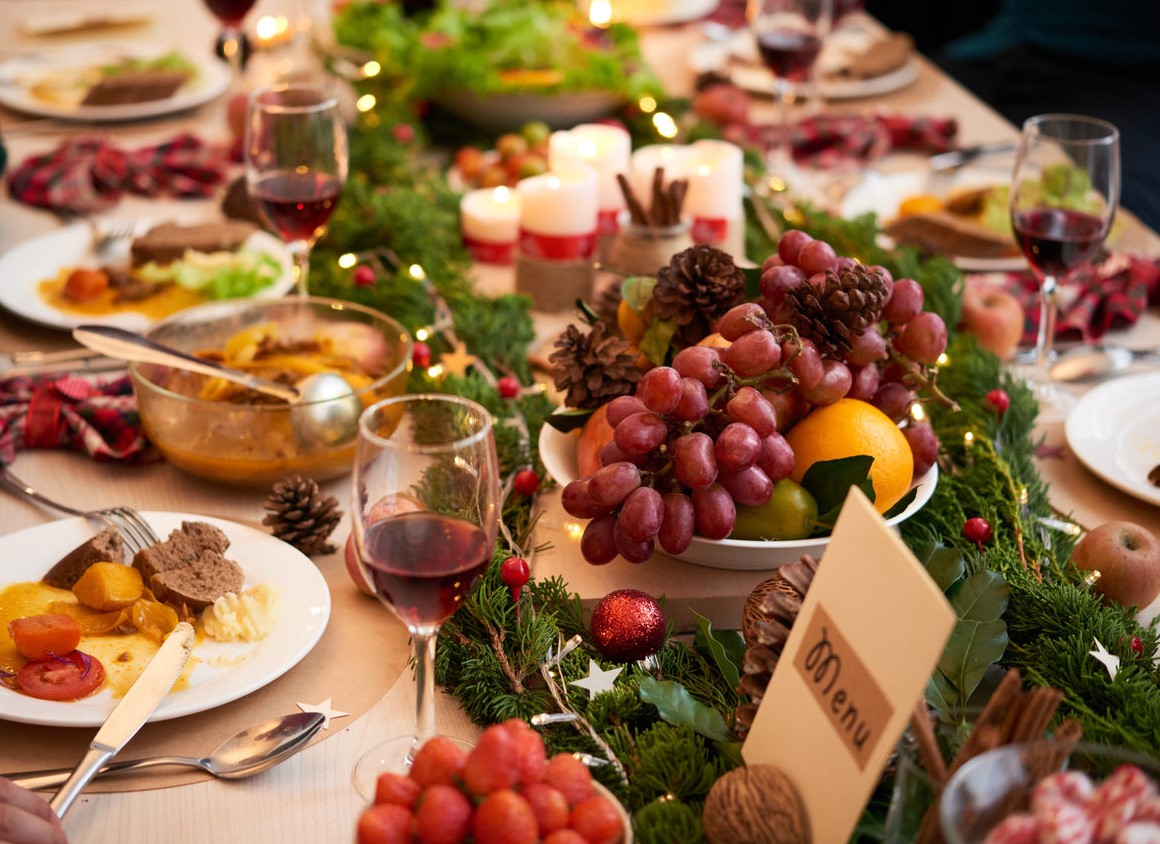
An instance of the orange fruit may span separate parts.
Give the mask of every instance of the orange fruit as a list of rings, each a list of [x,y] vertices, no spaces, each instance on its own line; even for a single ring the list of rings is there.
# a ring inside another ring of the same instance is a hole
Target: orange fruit
[[[577,444],[577,463],[578,477],[589,477],[601,468],[600,453],[604,446],[612,441],[613,429],[606,419],[607,403],[597,408],[581,429]]]
[[[637,345],[643,337],[647,328],[647,324],[645,320],[629,303],[627,299],[622,298],[618,304],[617,317],[617,325],[624,336],[632,345]]]
[[[905,437],[895,423],[879,409],[861,400],[843,398],[829,405],[814,408],[785,434],[787,441],[794,451],[795,463],[791,479],[799,483],[813,463],[858,455],[870,455],[873,459],[869,475],[875,494],[874,507],[883,514],[908,491],[913,473],[913,457]]]

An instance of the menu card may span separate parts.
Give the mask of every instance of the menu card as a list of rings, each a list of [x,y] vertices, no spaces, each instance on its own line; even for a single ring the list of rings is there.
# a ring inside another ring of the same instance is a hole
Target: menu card
[[[814,841],[847,841],[941,654],[955,622],[954,611],[927,572],[860,490],[853,488],[849,494],[742,750],[747,764],[773,764],[795,783],[806,807]]]

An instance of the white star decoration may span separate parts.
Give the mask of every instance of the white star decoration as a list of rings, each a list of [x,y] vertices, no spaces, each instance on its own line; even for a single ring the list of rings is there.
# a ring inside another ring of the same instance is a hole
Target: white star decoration
[[[590,699],[594,698],[598,693],[611,690],[618,675],[623,671],[623,666],[607,671],[601,668],[595,661],[590,659],[588,676],[582,679],[570,682],[570,685],[576,685],[585,688],[589,691]]]
[[[330,719],[332,718],[347,717],[349,713],[333,709],[332,706],[332,698],[329,697],[319,704],[306,704],[298,701],[297,706],[305,713],[317,713],[323,715],[324,721],[322,725],[322,729],[329,729]]]
[[[1105,647],[1098,639],[1094,639],[1097,649],[1088,653],[1104,665],[1107,669],[1111,679],[1114,681],[1121,661],[1119,657],[1108,652]]]

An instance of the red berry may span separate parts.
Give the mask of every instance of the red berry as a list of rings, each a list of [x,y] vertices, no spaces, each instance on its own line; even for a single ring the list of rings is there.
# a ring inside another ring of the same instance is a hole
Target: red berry
[[[510,375],[499,378],[497,384],[497,388],[500,396],[504,398],[514,398],[519,395],[520,389],[520,383],[515,377]]]
[[[509,789],[517,784],[519,773],[518,766],[519,748],[508,730],[500,725],[493,725],[484,730],[478,743],[469,754],[462,771],[463,784],[471,794],[482,796],[501,789]]]
[[[989,541],[992,537],[992,529],[989,523],[984,519],[980,517],[974,517],[967,520],[963,527],[963,536],[970,541],[975,542],[981,554],[983,543]]]
[[[520,495],[531,497],[537,491],[540,484],[540,479],[536,472],[530,469],[525,469],[517,473],[513,479],[513,491]]]
[[[409,809],[395,804],[370,805],[360,816],[356,828],[356,844],[411,844],[410,827],[413,816]]]
[[[1139,636],[1133,636],[1130,644],[1132,651],[1138,655],[1142,655],[1144,651],[1144,646],[1142,641]]]
[[[415,820],[415,834],[420,844],[461,844],[470,833],[473,808],[471,801],[457,787],[437,784],[424,790],[416,803]]]
[[[1010,401],[1009,397],[1005,390],[997,388],[988,392],[984,397],[984,404],[995,411],[1000,417],[1007,411]]]
[[[568,753],[558,753],[548,761],[544,781],[562,792],[570,805],[573,806],[593,795],[594,790],[589,769],[585,764]]]
[[[355,269],[353,273],[353,280],[355,285],[361,287],[369,287],[374,286],[376,279],[376,274],[374,269],[370,266],[366,264],[360,264]]]
[[[416,341],[413,346],[412,360],[415,366],[425,369],[431,365],[431,351],[429,346],[425,342]]]
[[[473,818],[472,828],[475,844],[534,844],[538,838],[538,827],[535,813],[526,799],[510,789],[501,789],[488,795],[478,807]]]
[[[455,785],[465,765],[468,755],[468,751],[447,737],[436,736],[424,743],[416,753],[409,774],[422,788],[437,784]]]
[[[622,839],[624,831],[623,822],[615,807],[604,797],[598,795],[586,799],[573,806],[570,817],[570,827],[580,833],[588,844],[615,844]]]
[[[522,794],[532,807],[536,817],[540,836],[545,837],[554,831],[566,828],[570,820],[570,814],[567,800],[559,790],[542,782],[533,782],[522,787]]]
[[[545,774],[547,761],[546,752],[541,736],[519,717],[505,720],[501,725],[511,736],[516,746],[518,782],[524,785],[541,782]]]
[[[392,130],[392,134],[397,142],[403,144],[409,144],[414,138],[415,131],[413,126],[409,124],[403,123],[395,126]]]
[[[379,775],[376,784],[374,804],[395,804],[411,809],[422,789],[418,782],[406,775],[392,772],[386,772]]]

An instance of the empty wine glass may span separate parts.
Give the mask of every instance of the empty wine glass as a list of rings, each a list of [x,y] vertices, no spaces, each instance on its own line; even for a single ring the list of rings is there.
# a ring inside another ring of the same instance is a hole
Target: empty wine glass
[[[773,94],[777,108],[777,124],[769,155],[769,167],[774,172],[785,172],[792,164],[790,108],[796,98],[794,87],[809,80],[816,59],[832,23],[834,0],[749,0],[747,14],[751,31],[762,59],[773,75]]]
[[[1016,239],[1039,281],[1041,297],[1034,367],[1028,380],[1040,403],[1040,421],[1060,421],[1075,400],[1051,381],[1050,369],[1056,321],[1058,288],[1068,274],[1095,255],[1106,238],[1119,203],[1120,183],[1119,132],[1113,124],[1096,118],[1066,114],[1047,114],[1031,117],[1023,124],[1010,189],[1010,215]]]
[[[417,690],[415,729],[413,735],[390,740],[369,750],[356,765],[354,781],[361,793],[374,795],[373,783],[384,770],[404,770],[420,745],[435,733],[434,690],[434,659],[437,633],[445,620],[455,613],[490,563],[497,535],[500,506],[499,470],[490,414],[483,407],[469,400],[444,393],[396,396],[368,407],[361,416],[353,478],[352,529],[357,560],[374,593],[407,626],[413,640]]]
[[[243,38],[241,28],[244,19],[257,0],[203,0],[206,6],[222,25],[222,29],[219,40],[222,52],[230,66],[233,83],[236,85],[241,76],[243,63]]]
[[[287,244],[293,258],[297,289],[302,297],[308,295],[307,281],[310,252],[315,242],[325,231],[327,222],[336,207],[348,173],[349,159],[346,133],[336,94],[324,87],[306,84],[282,84],[255,91],[249,104],[245,137],[245,167],[248,189],[264,217]]]

